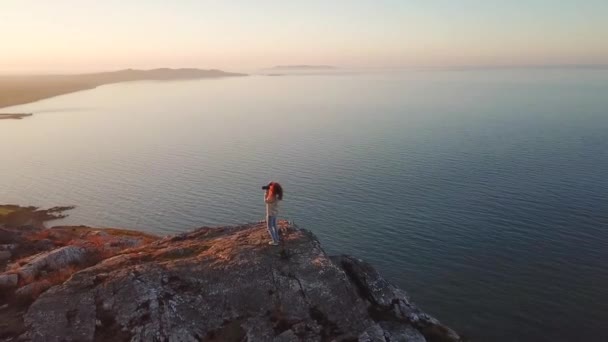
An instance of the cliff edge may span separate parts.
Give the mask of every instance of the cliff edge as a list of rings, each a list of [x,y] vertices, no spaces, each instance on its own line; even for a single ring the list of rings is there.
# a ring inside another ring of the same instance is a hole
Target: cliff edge
[[[0,277],[0,292],[5,293],[0,303],[0,313],[4,326],[0,326],[0,340],[7,341],[389,341],[460,341],[460,337],[452,330],[417,308],[403,291],[390,284],[365,262],[348,256],[329,257],[311,232],[281,221],[280,228],[283,241],[281,246],[269,246],[267,232],[263,223],[232,227],[204,228],[163,239],[124,230],[97,230],[86,227],[58,227],[44,230],[34,229],[31,234],[43,234],[42,252],[10,262]],[[0,234],[6,240],[10,230],[5,227]]]

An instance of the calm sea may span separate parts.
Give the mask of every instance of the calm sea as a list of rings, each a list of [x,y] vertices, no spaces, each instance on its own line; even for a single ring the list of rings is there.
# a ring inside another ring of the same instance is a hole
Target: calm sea
[[[518,70],[448,71],[415,71],[386,73],[266,76],[174,82],[139,82],[111,85],[2,110],[6,112],[36,112],[34,118],[0,122],[0,201],[47,206],[74,204],[78,207],[64,223],[133,228],[168,235],[204,225],[235,224],[263,219],[262,185],[271,180],[281,181],[287,193],[282,208],[283,216],[316,233],[329,253],[351,253],[374,264],[387,278],[407,290],[421,307],[476,341],[608,341],[608,299],[608,70]]]

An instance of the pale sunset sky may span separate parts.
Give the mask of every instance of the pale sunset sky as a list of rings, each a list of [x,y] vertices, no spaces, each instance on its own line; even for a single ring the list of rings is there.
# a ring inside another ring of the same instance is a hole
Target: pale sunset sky
[[[184,67],[217,68],[227,70],[241,71],[287,64],[325,64],[351,68],[379,68],[433,66],[551,65],[556,64],[608,64],[608,0],[333,0],[292,1],[288,0],[61,0],[0,0],[0,73],[100,71],[127,68]]]

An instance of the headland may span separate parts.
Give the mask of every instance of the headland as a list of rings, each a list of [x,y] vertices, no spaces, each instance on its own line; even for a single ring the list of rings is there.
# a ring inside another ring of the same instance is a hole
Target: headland
[[[403,291],[386,280],[369,264],[348,255],[328,256],[313,233],[286,221],[279,222],[281,246],[270,246],[267,230],[262,222],[228,227],[205,227],[173,236],[161,237],[129,230],[72,226],[44,227],[44,222],[63,217],[66,207],[47,210],[12,205],[0,207],[0,341],[255,341],[381,341],[450,342],[463,341],[458,334],[418,308]]]
[[[245,74],[227,72],[213,69],[208,70],[189,68],[181,69],[159,68],[161,69],[143,70],[129,69],[111,72],[65,75],[22,75],[0,76],[0,108],[24,104],[56,96],[84,90],[92,89],[102,85],[123,82],[151,80],[180,80],[245,76]],[[8,117],[13,119],[18,117]]]

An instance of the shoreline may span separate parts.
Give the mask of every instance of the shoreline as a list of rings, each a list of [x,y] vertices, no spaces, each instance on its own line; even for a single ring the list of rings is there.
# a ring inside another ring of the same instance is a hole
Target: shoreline
[[[59,82],[55,85],[55,88],[40,90],[35,81],[31,81],[31,83],[24,86],[20,84],[16,88],[22,93],[15,98],[9,99],[0,98],[0,111],[4,108],[8,108],[16,106],[24,105],[51,98],[59,96],[97,88],[99,86],[75,86],[65,89],[63,84]],[[6,90],[8,87],[0,78],[0,90]],[[33,113],[29,114],[33,116]],[[5,114],[0,114],[1,115],[7,115]]]
[[[31,206],[22,206],[14,204],[0,204],[0,228],[5,228],[29,226],[39,229],[46,229],[45,222],[62,219],[68,216],[65,212],[74,209],[76,206],[59,206],[46,209],[40,209],[39,207]]]
[[[209,70],[197,69],[178,69],[160,68],[162,69],[144,70],[127,69],[113,72],[67,75],[34,75],[0,76],[0,109],[15,106],[27,104],[46,99],[75,92],[94,89],[103,85],[135,81],[190,80],[212,78],[247,76],[247,74],[227,72],[214,69]],[[16,119],[14,116],[9,119]]]
[[[27,117],[33,116],[33,114],[31,113],[0,113],[0,120],[10,120],[8,119],[20,120]]]

